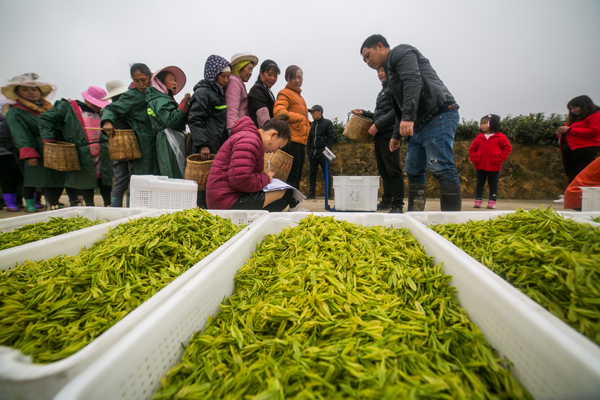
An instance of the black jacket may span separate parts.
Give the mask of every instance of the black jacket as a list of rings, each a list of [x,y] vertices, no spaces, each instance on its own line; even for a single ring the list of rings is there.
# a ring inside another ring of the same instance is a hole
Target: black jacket
[[[393,105],[398,120],[414,121],[417,126],[424,126],[438,111],[443,104],[456,101],[432,67],[428,59],[423,56],[418,49],[410,45],[402,44],[390,50],[384,68],[393,99]],[[399,139],[399,133],[394,128],[394,137]]]
[[[187,155],[200,153],[202,147],[209,147],[211,154],[216,154],[228,137],[226,129],[226,123],[227,109],[225,99],[207,80],[201,80],[194,88],[194,92],[189,103],[190,107],[188,122],[190,130],[190,138],[187,145]]]
[[[332,149],[334,138],[334,131],[333,124],[329,119],[321,118],[312,122],[312,123],[307,142],[307,155],[312,158],[316,158],[322,154],[325,147]]]
[[[257,118],[256,111],[266,106],[269,112],[270,118],[273,118],[273,111],[275,99],[271,93],[266,87],[259,79],[252,87],[248,94],[248,107],[249,115],[255,125],[259,128]]]
[[[16,157],[19,158],[19,150],[13,142],[10,130],[6,121],[2,121],[0,124],[0,147],[1,147],[10,152]]]
[[[377,134],[375,136],[387,137],[389,140],[392,136],[396,120],[396,115],[392,103],[392,99],[387,81],[382,83],[382,88],[377,97],[376,104],[374,112],[362,110],[364,116],[373,120],[375,125],[378,130]]]

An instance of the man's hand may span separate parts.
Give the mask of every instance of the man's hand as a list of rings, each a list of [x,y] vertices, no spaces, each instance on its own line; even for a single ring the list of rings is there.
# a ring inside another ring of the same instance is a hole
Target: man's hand
[[[399,129],[399,132],[401,136],[413,136],[413,131],[414,121],[401,121]]]
[[[390,152],[394,152],[396,150],[400,148],[400,140],[396,139],[391,139],[390,141],[389,148]]]
[[[274,172],[272,171],[268,171],[270,172],[265,173],[269,176],[270,182],[271,183],[273,182],[274,174]]]
[[[362,110],[360,109],[355,109],[351,111],[353,113],[351,114],[358,115],[362,115]]]
[[[110,121],[106,121],[102,126],[102,128],[107,134],[109,138],[113,138],[112,137],[114,133],[114,126]]]
[[[375,136],[377,134],[378,130],[375,125],[376,124],[372,124],[368,131],[368,134],[372,136]]]
[[[29,165],[34,166],[40,165],[39,164],[39,160],[36,158],[28,158],[30,159],[26,159],[26,161]]]
[[[200,153],[202,162],[210,159],[210,151],[209,147],[203,146],[205,147],[201,147],[201,153]]]

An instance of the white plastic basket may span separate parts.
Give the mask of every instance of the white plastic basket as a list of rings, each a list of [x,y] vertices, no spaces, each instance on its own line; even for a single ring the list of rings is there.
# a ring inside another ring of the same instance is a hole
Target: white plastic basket
[[[143,175],[132,175],[130,183],[130,207],[165,209],[185,209],[197,207],[197,200],[198,185],[195,181],[180,179],[173,179],[165,176]]]
[[[28,224],[47,221],[52,217],[58,217],[67,218],[80,216],[91,219],[102,219],[110,222],[75,231],[0,251],[0,269],[13,269],[18,263],[22,263],[26,260],[39,260],[63,254],[72,255],[78,254],[83,243],[92,243],[108,231],[108,227],[119,223],[128,221],[130,217],[136,217],[154,211],[149,209],[90,207],[72,207],[63,209],[44,212],[0,220],[0,232],[8,232]],[[90,242],[90,236],[94,239]]]
[[[600,223],[597,223],[591,220],[594,218],[600,217],[600,211],[588,212],[575,212],[577,211],[569,212],[566,211],[561,213],[566,217],[573,218],[574,220],[581,221],[588,223],[594,226],[600,226]]]
[[[0,346],[0,399],[50,399],[66,384],[80,373],[95,360],[106,352],[128,332],[150,315],[164,302],[179,291],[179,289],[195,276],[204,268],[212,263],[220,254],[253,229],[255,223],[269,214],[265,211],[241,211],[220,210],[209,213],[231,219],[234,224],[247,224],[249,225],[219,248],[207,256],[145,302],[77,353],[65,359],[50,364],[31,364],[19,350]],[[108,232],[108,228],[129,220],[124,219],[82,230],[77,236],[71,237],[69,241],[53,237],[43,246],[37,246],[37,258],[42,259],[65,253],[72,255],[78,254],[81,248],[90,246]],[[130,218],[151,217],[174,212],[178,210],[154,210],[148,213],[136,215]],[[110,399],[106,395],[103,399]]]
[[[444,263],[443,272],[453,276],[450,284],[458,288],[457,297],[461,305],[495,348],[514,363],[512,370],[518,380],[538,399],[595,398],[600,391],[600,348],[581,340],[579,334],[562,329],[563,323],[555,324],[541,315],[544,311],[524,303],[523,296],[517,296],[491,274],[448,242],[408,215],[375,213],[333,213],[334,218],[364,225],[379,225],[408,228],[436,263]],[[256,249],[256,245],[269,233],[277,233],[287,226],[293,226],[308,213],[273,213],[256,224],[255,229],[234,244],[223,254],[160,307],[151,317],[146,319],[59,393],[55,400],[94,399],[149,399],[160,386],[160,380],[169,368],[179,361],[183,352],[181,344],[187,344],[194,332],[204,329],[208,316],[218,314],[220,301],[234,292],[234,276]],[[314,213],[321,216],[333,214]]]
[[[377,199],[379,184],[379,176],[333,176],[333,187],[335,191],[335,209],[339,211],[377,211]]]
[[[579,187],[582,191],[582,212],[600,211],[600,187]]]

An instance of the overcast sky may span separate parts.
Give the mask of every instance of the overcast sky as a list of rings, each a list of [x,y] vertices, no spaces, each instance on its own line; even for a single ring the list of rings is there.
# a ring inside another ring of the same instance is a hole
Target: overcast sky
[[[417,47],[427,58],[459,103],[461,118],[477,119],[486,114],[565,113],[567,100],[585,93],[600,105],[600,0],[511,0],[493,1],[459,0],[455,1],[377,0],[262,1],[106,0],[101,1],[31,0],[26,1],[0,0],[0,58],[0,82],[25,72],[36,72],[44,79],[58,86],[57,100],[62,97],[79,99],[81,92],[91,85],[104,87],[106,81],[117,78],[129,84],[129,64],[136,62],[146,63],[153,71],[168,65],[178,65],[186,73],[188,81],[182,93],[192,92],[194,84],[202,79],[205,59],[213,53],[229,59],[236,52],[251,51],[261,60],[274,59],[283,72],[274,88],[275,93],[285,86],[283,73],[288,65],[298,64],[304,72],[303,95],[308,105],[322,104],[325,118],[345,118],[352,108],[373,109],[380,86],[375,71],[367,67],[359,53],[361,43],[372,33],[384,34],[392,47],[404,43]],[[258,67],[247,86],[248,91],[258,75]]]

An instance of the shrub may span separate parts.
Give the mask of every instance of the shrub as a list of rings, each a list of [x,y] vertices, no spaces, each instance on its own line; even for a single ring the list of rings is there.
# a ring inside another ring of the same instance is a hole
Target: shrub
[[[563,125],[566,119],[565,115],[552,113],[547,117],[542,113],[530,114],[528,115],[520,115],[513,117],[509,115],[501,120],[501,132],[508,137],[510,141],[524,144],[547,145],[551,145],[557,143],[557,139],[555,134],[556,128],[551,124],[555,122]],[[456,141],[473,140],[479,132],[479,121],[472,120],[468,121],[462,119],[457,128],[455,139]]]
[[[345,128],[345,124],[336,117],[332,121],[334,129],[334,143],[351,143],[352,141],[345,136],[343,134]]]

